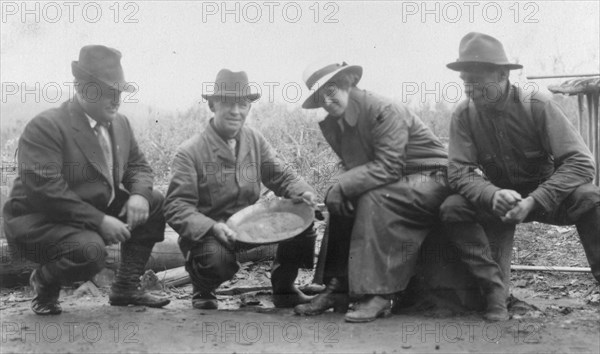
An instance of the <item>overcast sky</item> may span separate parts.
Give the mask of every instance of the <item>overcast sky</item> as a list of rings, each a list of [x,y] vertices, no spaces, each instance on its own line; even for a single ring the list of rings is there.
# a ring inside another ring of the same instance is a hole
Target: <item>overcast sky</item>
[[[424,9],[421,1],[383,2],[371,1],[337,2],[232,2],[223,7],[222,2],[162,1],[140,2],[39,3],[29,2],[25,13],[21,2],[2,1],[1,72],[3,90],[8,83],[45,86],[53,82],[60,84],[72,81],[70,62],[77,59],[80,48],[88,44],[102,44],[119,49],[123,54],[122,62],[127,80],[136,82],[140,90],[134,98],[143,103],[169,109],[185,109],[199,100],[204,86],[213,81],[220,68],[246,71],[251,81],[260,85],[264,99],[302,103],[296,89],[306,89],[301,76],[307,65],[317,60],[358,64],[364,66],[364,76],[360,86],[390,97],[401,98],[409,85],[435,90],[435,83],[439,81],[440,91],[458,81],[458,75],[444,66],[457,58],[460,39],[469,31],[480,31],[494,36],[503,42],[510,59],[525,65],[524,71],[512,75],[552,74],[566,69],[570,73],[599,73],[600,18],[599,1],[574,1],[426,2]],[[274,95],[269,95],[269,86],[273,88]],[[554,62],[558,57],[565,65]]]

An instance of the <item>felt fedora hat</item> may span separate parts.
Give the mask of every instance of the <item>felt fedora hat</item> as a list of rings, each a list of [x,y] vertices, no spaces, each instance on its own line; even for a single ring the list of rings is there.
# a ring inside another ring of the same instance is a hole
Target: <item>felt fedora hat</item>
[[[210,94],[202,94],[202,97],[208,100],[222,100],[226,98],[246,99],[252,102],[261,97],[260,93],[252,92],[252,87],[249,83],[248,77],[245,71],[233,72],[228,69],[221,69],[216,76],[214,87],[214,92]]]
[[[356,65],[349,65],[344,62],[341,64],[336,63],[330,64],[315,63],[306,68],[303,74],[303,79],[305,83],[310,91],[309,95],[305,100],[302,107],[306,109],[319,108],[320,106],[318,102],[316,94],[320,88],[326,86],[328,83],[333,82],[343,73],[352,73],[356,75],[358,79],[357,82],[361,79],[363,71],[363,67]]]
[[[457,71],[461,71],[467,68],[475,65],[490,64],[504,67],[510,70],[523,68],[522,65],[509,62],[503,47],[502,43],[495,38],[485,34],[475,32],[471,32],[464,36],[459,45],[459,58],[454,62],[447,64],[447,68]]]
[[[133,92],[137,89],[132,85],[125,81],[124,74],[120,61],[122,56],[118,50],[101,45],[88,45],[81,48],[78,61],[73,61],[71,66],[74,77],[83,81],[97,83],[112,88],[118,89],[120,91]]]

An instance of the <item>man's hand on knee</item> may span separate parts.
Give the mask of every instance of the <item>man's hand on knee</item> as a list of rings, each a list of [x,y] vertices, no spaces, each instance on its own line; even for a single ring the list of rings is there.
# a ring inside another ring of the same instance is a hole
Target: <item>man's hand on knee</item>
[[[119,217],[124,217],[126,214],[127,220],[127,224],[130,230],[134,230],[138,226],[142,225],[148,220],[149,214],[149,204],[148,200],[144,197],[140,195],[132,194],[119,213]]]
[[[493,196],[492,207],[494,213],[498,216],[503,217],[511,210],[516,207],[518,203],[522,200],[522,196],[517,192],[513,190],[506,189],[502,189],[495,192]]]
[[[212,228],[212,232],[216,239],[224,246],[229,249],[233,249],[236,239],[237,233],[230,228],[224,223],[215,223]]]
[[[503,222],[517,224],[523,222],[526,218],[531,212],[531,211],[535,209],[537,202],[531,197],[527,197],[519,202],[516,206],[507,212],[501,219]]]
[[[127,241],[131,237],[130,232],[127,225],[118,219],[109,215],[105,215],[99,228],[98,232],[103,238],[107,245],[115,244]]]
[[[337,215],[341,215],[347,217],[352,217],[354,210],[354,208],[351,202],[344,196],[340,184],[333,184],[329,189],[326,195],[325,203],[330,213]]]

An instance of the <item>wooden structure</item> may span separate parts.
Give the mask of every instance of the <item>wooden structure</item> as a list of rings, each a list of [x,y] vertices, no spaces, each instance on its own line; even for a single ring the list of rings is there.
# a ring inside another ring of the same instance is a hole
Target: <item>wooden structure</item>
[[[571,78],[559,85],[551,85],[547,88],[553,93],[557,93],[569,95],[577,95],[579,109],[578,126],[579,130],[587,145],[593,154],[596,165],[596,174],[594,180],[595,185],[600,185],[600,129],[599,112],[600,80],[600,74],[588,74],[584,75],[539,76],[526,77],[530,79]]]

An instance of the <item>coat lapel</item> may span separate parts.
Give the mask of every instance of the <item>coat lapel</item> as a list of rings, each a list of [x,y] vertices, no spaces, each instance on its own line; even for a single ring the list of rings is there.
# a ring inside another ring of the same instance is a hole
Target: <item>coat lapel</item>
[[[104,158],[98,139],[90,126],[83,110],[75,98],[75,100],[69,103],[68,108],[71,121],[71,125],[74,131],[74,139],[84,155],[93,167],[108,181],[110,181],[110,177],[108,173],[107,163]]]
[[[241,131],[240,136],[238,152],[237,160],[241,162],[248,155],[250,151],[249,138],[249,132],[247,128],[243,127]]]
[[[356,88],[351,88],[349,95],[348,104],[344,113],[344,118],[346,122],[349,126],[354,127],[357,123],[360,112],[359,95],[364,94],[364,93]]]
[[[329,116],[327,116],[324,120],[319,123],[322,133],[325,139],[337,155],[341,157],[341,147],[340,140],[341,130],[337,121],[337,118]]]

